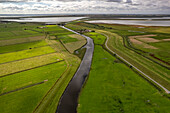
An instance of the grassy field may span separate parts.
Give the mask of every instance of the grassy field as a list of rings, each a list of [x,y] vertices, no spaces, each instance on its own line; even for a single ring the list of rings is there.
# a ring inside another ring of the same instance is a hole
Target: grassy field
[[[69,53],[58,40],[52,40],[64,35],[65,36],[62,40],[69,41],[65,43],[72,43],[72,39],[79,41],[79,39],[71,36],[71,38],[69,35],[74,33],[65,30],[58,26],[49,25],[41,28],[40,24],[33,24],[25,23],[27,24],[11,23],[2,24],[0,31],[1,38],[0,45],[0,78],[0,113],[26,113],[37,112],[35,113],[44,112],[49,113],[55,112],[57,106],[60,98],[68,84],[71,79],[76,71],[80,63],[80,59],[75,55]],[[54,37],[53,39],[47,38],[49,37]],[[66,37],[70,37],[67,39],[63,39]],[[38,36],[40,35],[46,35],[44,36]],[[36,37],[32,36],[35,35]]]
[[[2,40],[0,42],[0,46],[12,45],[16,44],[27,43],[36,41],[40,41],[45,39],[45,36],[35,36],[37,37],[33,37],[21,38],[22,39],[18,38],[16,39]]]
[[[165,39],[169,39],[170,37],[170,32],[169,34],[170,28],[168,27],[152,27],[142,26],[138,26],[132,25],[134,26],[126,25],[108,24],[96,24],[81,22],[77,22],[77,23],[65,25],[68,27],[70,27],[75,30],[85,29],[89,29],[93,30],[98,29],[107,31],[118,34],[119,35],[125,39],[127,39],[124,41],[128,41],[128,37],[131,36],[145,35],[149,35],[153,34],[157,36],[152,37],[155,39],[159,39],[160,40]],[[166,66],[168,67],[167,63],[165,63],[160,60],[162,60],[166,62],[170,62],[164,58],[168,55],[167,51],[162,51],[167,54],[159,55],[159,49],[155,50],[151,49],[145,49],[144,46],[139,47],[137,48],[133,47],[127,43],[126,46],[134,51],[140,52],[140,54],[142,54],[157,62],[161,63],[161,64]],[[149,55],[150,53],[153,54],[160,59],[159,61],[158,59],[153,57]],[[146,50],[144,51],[148,53],[147,54],[140,51],[138,50]],[[150,45],[152,44],[148,43],[146,43]],[[162,44],[164,45],[163,42]],[[165,43],[166,45],[166,42]]]
[[[70,54],[59,41],[51,40],[48,41],[48,42],[51,47],[56,51],[60,53],[62,58],[67,62],[67,66],[68,66],[65,72],[62,76],[59,81],[55,83],[49,92],[46,96],[42,101],[40,105],[38,105],[34,111],[36,113],[55,113],[57,108],[58,103],[60,98],[68,84],[76,71],[80,63],[80,59],[74,55]]]
[[[164,113],[168,113],[169,109],[169,106],[170,102],[168,98],[162,97],[158,91],[151,85],[145,80],[138,75],[129,68],[116,59],[102,48],[101,46],[96,45],[95,48],[93,60],[91,69],[89,77],[80,95],[79,100],[78,109],[78,113],[105,113],[103,112],[111,113],[115,112],[116,113],[124,112],[129,113],[149,113],[155,112]]]
[[[13,52],[23,50],[32,48],[33,49],[39,47],[45,46],[48,44],[44,41],[34,41],[36,42],[32,42],[17,44],[14,45],[0,46],[0,51],[1,55],[2,53]]]
[[[130,29],[135,29],[137,28],[135,26],[131,26],[117,25],[108,25],[107,28],[103,26],[102,28],[100,23],[95,25],[93,24],[88,24],[80,22],[79,23],[69,24],[65,25],[68,27],[75,30],[86,29],[94,30],[98,33],[104,34],[108,36],[109,38],[108,45],[110,49],[111,49],[129,62],[149,76],[161,84],[168,89],[170,89],[169,84],[169,79],[170,71],[166,68],[163,67],[144,57],[139,54],[138,54],[134,51],[124,46],[124,43],[123,36],[117,35],[119,34],[114,33],[113,28],[115,29],[117,28],[121,33],[121,29],[125,29],[132,28]],[[149,32],[151,28],[147,28],[148,30]],[[142,28],[138,28],[136,29],[141,29]],[[110,28],[111,26],[112,28],[112,29]],[[138,35],[136,34],[135,34],[133,35]],[[166,51],[165,54],[167,54]]]
[[[44,66],[30,70],[18,73],[5,77],[4,77],[1,79],[0,80],[1,86],[0,91],[1,93],[10,91],[27,85],[36,83],[46,80],[50,80],[56,78],[54,77],[58,78],[61,74],[61,72],[62,72],[66,69],[66,65],[67,66],[65,62],[63,61],[64,62],[53,63],[55,64],[50,64],[46,66]],[[57,69],[54,68],[57,67]],[[12,82],[9,82],[10,81]]]
[[[0,96],[1,103],[0,104],[0,112],[3,113],[28,113],[33,112],[33,111],[38,104],[55,82],[59,78],[66,68],[66,65],[68,65],[64,62],[59,62],[61,63],[50,64],[52,65],[45,66],[28,71],[16,74],[3,78],[1,78],[1,93],[4,88],[6,92],[7,91],[11,90],[31,84],[47,80],[45,83],[38,85],[25,89],[11,93],[6,95]]]
[[[90,32],[92,33],[86,33],[84,34],[92,38],[93,39],[95,44],[97,44],[101,45],[105,42],[106,38],[105,36],[100,34],[101,33]]]
[[[42,33],[36,32],[30,32],[30,30],[27,32],[28,31],[24,29],[30,29],[36,28],[39,24],[29,23],[22,24],[13,22],[8,22],[10,23],[0,23],[0,40],[5,40],[9,39],[22,38],[36,36],[43,35]]]
[[[62,28],[56,25],[48,25],[44,26],[40,26],[32,30],[35,31],[40,32],[48,34],[52,36],[56,36],[65,35],[73,34],[73,33]]]
[[[156,53],[155,56],[157,56],[159,58],[164,59],[162,60],[166,61],[170,63],[170,59],[169,55],[170,53],[169,49],[170,41],[169,42],[165,42],[151,43],[151,45],[152,45],[158,48],[159,48],[159,50],[154,52]]]
[[[0,77],[3,76],[9,75],[9,74],[18,72],[19,74],[19,72],[25,70],[23,71],[28,70],[34,68],[39,67],[43,65],[47,65],[55,62],[60,62],[58,61],[64,60],[60,57],[59,53],[50,53],[52,54],[48,54],[44,55],[31,58],[27,59],[25,59],[21,60],[8,63],[2,64],[0,66]]]
[[[47,46],[43,47],[37,48],[26,50],[15,52],[8,53],[2,54],[0,54],[0,59],[1,59],[0,63],[11,62],[9,61],[19,60],[32,57],[46,54],[50,53],[55,52],[50,46]]]
[[[57,38],[57,39],[62,41],[64,44],[72,42],[74,42],[78,41],[78,39],[70,37],[71,36],[66,35],[62,35],[58,37]]]
[[[86,44],[86,39],[83,37],[79,35],[75,34],[72,34],[68,36],[71,37],[71,41],[69,38],[68,41],[66,38],[63,42],[63,40],[60,41],[62,41],[64,45],[70,53],[74,53],[75,51],[76,50],[80,48],[84,45]],[[65,41],[66,39],[67,41]]]

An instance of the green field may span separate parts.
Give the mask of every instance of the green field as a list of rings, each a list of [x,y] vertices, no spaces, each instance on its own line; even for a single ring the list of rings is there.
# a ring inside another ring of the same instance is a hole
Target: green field
[[[15,52],[10,53],[0,54],[0,59],[1,59],[0,63],[10,62],[11,61],[23,59],[32,57],[46,54],[50,53],[55,52],[51,47],[47,46],[44,46],[46,47],[42,47],[33,49],[26,50]]]
[[[44,35],[42,33],[36,32],[30,32],[30,30],[28,30],[28,33],[26,29],[31,29],[36,28],[39,24],[28,23],[22,24],[20,23],[11,22],[7,23],[0,23],[0,40],[5,40],[9,39],[22,38],[36,36]]]
[[[14,45],[0,46],[0,53],[14,52],[17,51],[28,49],[32,49],[43,46],[46,46],[48,44],[44,41],[34,41],[36,42],[32,42],[17,44]]]
[[[161,84],[168,89],[170,89],[169,84],[169,80],[170,71],[166,68],[152,61],[152,58],[151,60],[146,58],[141,55],[136,53],[135,50],[129,48],[126,40],[123,39],[124,35],[120,35],[119,33],[112,31],[112,30],[116,29],[120,31],[121,32],[127,32],[127,29],[133,30],[137,29],[144,30],[135,26],[117,25],[97,24],[92,24],[81,22],[77,22],[79,23],[69,24],[66,25],[67,27],[75,30],[78,31],[81,29],[85,29],[94,30],[98,33],[105,35],[109,37],[108,46],[111,50],[115,52],[119,55],[125,59],[133,65],[152,78]],[[153,29],[149,27],[147,29],[147,27],[143,29],[146,31],[150,31],[155,32],[156,29],[154,27]],[[164,54],[168,55],[167,51],[166,53],[165,51]],[[164,63],[160,63],[163,64],[164,66]],[[112,29],[110,28],[111,26],[112,28]],[[161,26],[160,28],[162,29]],[[105,25],[105,27],[103,26]],[[133,35],[132,33],[131,35]],[[135,33],[134,35],[136,35]],[[102,26],[104,27],[101,27]]]
[[[49,80],[48,81],[42,84],[31,87],[18,91],[11,93],[6,95],[0,96],[1,103],[0,104],[0,112],[3,113],[28,113],[33,112],[33,111],[37,105],[45,95],[48,91],[53,85],[58,78],[59,78],[66,68],[66,63],[64,62],[59,62],[61,63],[50,64],[52,65],[44,66],[39,68],[24,72],[16,74],[3,78],[2,77],[0,81],[1,85],[1,91],[2,93],[2,89],[6,88],[7,91],[15,89],[21,87],[31,84],[40,82],[45,80]]]
[[[161,61],[154,58],[149,55],[150,53],[155,54],[155,56],[164,61],[169,63],[169,59],[168,61],[165,57],[167,57],[168,54],[166,50],[161,52],[165,53],[161,55],[159,53],[159,49],[156,50],[152,49],[147,49],[142,46],[138,47],[128,44],[131,42],[127,42],[129,36],[148,35],[152,34],[157,36],[152,37],[152,38],[161,40],[164,39],[169,39],[170,37],[170,28],[168,27],[150,27],[144,26],[126,25],[108,24],[96,24],[81,22],[77,22],[77,23],[65,25],[68,27],[72,29],[77,31],[83,29],[89,29],[94,30],[98,29],[107,31],[118,34],[120,36],[125,40],[125,45],[129,48],[134,50],[132,51],[139,52],[141,54],[142,54],[159,63],[168,67],[170,67],[167,64]],[[148,53],[141,52],[140,50],[147,52]],[[152,43],[148,43],[146,44],[152,45]],[[165,44],[163,43],[162,43],[163,45]],[[166,42],[165,43],[166,45]]]
[[[130,42],[129,36],[148,35],[152,34],[156,36],[150,37],[158,40],[169,39],[170,31],[170,27],[145,27],[141,28],[138,26],[118,25],[98,24],[92,24],[81,21],[74,21],[65,25],[75,31],[88,30],[93,30],[93,32],[83,33],[92,38],[95,44],[94,53],[91,70],[89,75],[80,93],[78,103],[78,113],[119,113],[123,112],[128,113],[167,113],[170,111],[169,104],[170,106],[169,96],[153,83],[145,78],[144,76],[139,74],[134,68],[127,65],[114,54],[110,54],[104,45],[107,37],[109,42],[107,44],[110,49],[122,57],[168,89],[170,89],[169,80],[170,82],[170,70],[152,61],[153,60],[160,63],[165,66],[169,66],[168,65],[150,56],[149,54],[153,54],[157,57],[165,61],[169,62],[169,41],[162,41],[154,43],[143,42],[149,45],[159,48],[154,50],[145,48]],[[6,23],[0,23],[0,113],[55,113],[60,99],[67,86],[76,72],[80,64],[86,50],[87,49],[81,47],[86,44],[86,39],[83,37],[66,30],[56,25],[44,25],[36,23],[22,23],[8,22]],[[147,57],[151,58],[151,60],[146,58]]]
[[[95,44],[100,44],[101,45],[105,42],[106,38],[105,36],[100,34],[101,33],[90,32],[92,33],[88,33],[84,34],[92,38],[93,39]]]
[[[48,54],[40,56],[30,58],[17,61],[15,61],[3,64],[0,65],[0,77],[3,76],[4,76],[8,75],[12,73],[17,73],[15,72],[20,73],[18,72],[25,70],[23,71],[38,67],[45,65],[52,64],[50,63],[58,62],[62,60],[63,60],[58,53],[50,53],[52,54]]]
[[[57,38],[57,39],[62,41],[64,44],[72,42],[74,42],[79,41],[75,38],[73,38],[67,35],[62,35],[58,37]]]
[[[75,38],[69,37],[68,34],[74,34],[58,26],[48,25],[45,27],[41,28],[40,24],[34,24],[28,23],[24,24],[16,23],[1,23],[0,30],[0,60],[0,107],[0,113],[28,113],[35,112],[37,113],[42,111],[47,113],[51,112],[55,112],[57,106],[60,98],[68,84],[71,79],[76,71],[80,63],[80,59],[75,55],[69,53],[58,40],[54,40],[47,37],[54,37],[64,36],[62,39],[64,43],[71,43],[79,40]]]
[[[44,66],[30,70],[18,73],[5,77],[1,78],[0,80],[1,86],[0,91],[1,93],[10,91],[27,85],[37,83],[45,80],[49,80],[51,81],[52,79],[59,78],[59,77],[66,68],[66,66],[67,66],[65,62],[58,62],[60,63],[49,64],[51,65]],[[57,69],[55,68],[56,66],[57,68]],[[12,82],[9,82],[10,81]]]
[[[93,60],[91,69],[90,74],[84,87],[81,92],[79,99],[78,109],[78,113],[112,113],[118,113],[122,112],[131,113],[150,113],[155,112],[166,113],[170,110],[169,106],[170,102],[166,97],[162,97],[156,88],[151,85],[145,80],[125,65],[123,64],[107,52],[100,46],[96,45],[95,47]]]

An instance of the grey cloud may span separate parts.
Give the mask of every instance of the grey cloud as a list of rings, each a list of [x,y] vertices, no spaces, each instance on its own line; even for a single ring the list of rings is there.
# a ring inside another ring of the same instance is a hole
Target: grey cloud
[[[107,0],[107,2],[122,2],[124,0]]]
[[[38,2],[45,1],[56,1],[67,2],[71,2],[76,1],[77,2],[86,1],[90,1],[88,2],[93,1],[99,1],[112,2],[121,2],[124,0],[0,0],[0,2],[29,2],[34,1]]]
[[[132,0],[127,0],[126,3],[132,3]]]

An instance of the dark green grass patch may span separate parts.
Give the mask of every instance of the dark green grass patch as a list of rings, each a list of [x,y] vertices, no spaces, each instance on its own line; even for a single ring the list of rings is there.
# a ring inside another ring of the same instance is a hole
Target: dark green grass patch
[[[157,34],[157,36],[154,36],[150,38],[159,39],[169,39],[170,37],[170,35],[168,34]]]
[[[13,45],[1,46],[0,49],[0,53],[12,52],[22,50],[29,49],[33,49],[37,47],[45,46],[48,44],[44,41],[34,41],[36,42],[32,42],[17,44]]]
[[[170,62],[170,56],[169,58],[170,53],[169,49],[170,51],[169,46],[170,48],[170,42],[166,41],[168,42],[163,42],[151,43],[149,44],[154,46],[160,49],[156,50],[152,51],[154,50],[150,51],[155,54],[155,56],[165,61]]]
[[[46,54],[50,53],[55,52],[50,46],[47,46],[43,47],[37,48],[26,50],[15,52],[10,53],[0,54],[0,63],[2,63],[18,60],[32,57]]]
[[[41,33],[37,33],[35,34],[23,35],[19,35],[15,36],[17,35],[13,36],[4,36],[4,34],[2,38],[0,38],[0,40],[6,40],[11,39],[22,38],[33,37],[37,36],[41,36],[45,35]]]
[[[37,32],[30,32],[28,31],[27,33],[28,28],[29,29],[37,28],[35,27],[39,25],[38,24],[34,24],[28,23],[24,24],[16,23],[10,22],[12,23],[5,23],[7,24],[1,23],[0,24],[0,40],[12,39],[17,38],[23,38],[31,36],[34,36],[43,35]]]
[[[45,83],[35,86],[18,91],[11,93],[6,95],[0,96],[0,112],[3,113],[31,113],[39,103],[41,100],[52,86],[57,79],[59,78],[66,68],[66,64],[65,62],[61,62],[59,63],[53,64],[28,71],[16,74],[12,76],[6,78],[0,79],[1,80],[0,84],[1,90],[3,86],[3,88],[7,88],[9,90],[24,86],[33,83],[40,82],[46,80]]]
[[[101,45],[105,42],[106,38],[105,36],[98,33],[92,32],[84,34],[87,35],[93,39],[95,44],[101,44]]]
[[[63,31],[65,32],[56,32],[49,35],[54,36],[58,36],[65,35],[74,34],[71,32],[67,32]]]
[[[80,113],[119,113],[123,112],[128,113],[149,113],[153,112],[168,113],[170,109],[169,107],[170,103],[169,99],[166,98],[161,96],[159,92],[151,85],[145,80],[122,63],[117,63],[113,61],[117,60],[107,52],[103,50],[101,46],[96,45],[95,48],[93,60],[90,74],[85,86],[81,93],[79,100],[78,111]]]
[[[64,44],[67,43],[74,42],[78,41],[78,39],[70,37],[71,36],[65,35],[61,35],[63,36],[58,36],[57,39],[61,40]]]

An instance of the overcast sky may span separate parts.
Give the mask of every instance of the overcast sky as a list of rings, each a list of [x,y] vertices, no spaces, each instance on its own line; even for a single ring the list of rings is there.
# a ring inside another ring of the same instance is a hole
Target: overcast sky
[[[0,14],[48,14],[70,13],[87,13],[85,14],[94,13],[100,13],[119,14],[166,14],[170,14],[170,0],[0,0]]]

